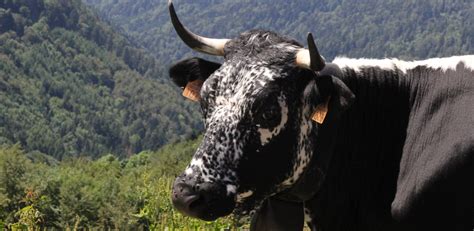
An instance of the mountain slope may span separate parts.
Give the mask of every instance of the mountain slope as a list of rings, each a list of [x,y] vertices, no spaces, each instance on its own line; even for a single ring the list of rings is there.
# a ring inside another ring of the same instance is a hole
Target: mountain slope
[[[81,155],[95,156],[106,153],[112,153],[123,156],[138,152],[144,149],[156,149],[163,144],[195,135],[201,128],[197,106],[182,100],[177,90],[161,75],[164,69],[154,59],[141,50],[136,48],[124,37],[113,31],[110,26],[102,22],[78,0],[0,0],[0,83],[0,144],[18,142],[28,151],[39,151],[58,158]]]
[[[277,0],[242,1],[224,0],[220,1],[210,0],[194,1],[174,0],[177,12],[184,23],[195,32],[206,36],[221,37],[233,37],[246,30],[257,28],[273,30],[293,37],[303,42],[307,32],[313,32],[323,55],[330,59],[338,55],[346,55],[352,57],[371,57],[375,58],[396,57],[408,59],[467,54],[474,54],[474,1],[464,0],[452,1],[356,0],[320,0],[316,1],[306,0],[297,1]],[[190,52],[177,37],[169,22],[166,0],[82,0],[100,11],[103,16],[122,28],[140,44],[150,50],[163,62],[180,59],[184,56],[191,56]]]

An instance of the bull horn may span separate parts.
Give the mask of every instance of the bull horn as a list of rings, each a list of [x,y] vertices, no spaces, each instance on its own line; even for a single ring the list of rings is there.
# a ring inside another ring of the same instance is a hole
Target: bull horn
[[[195,34],[182,25],[178,18],[173,5],[172,0],[168,0],[168,6],[173,26],[179,36],[184,42],[186,44],[191,48],[198,51],[208,54],[222,56],[224,55],[224,48],[225,44],[230,40],[228,39],[219,39],[203,37]]]
[[[308,33],[307,40],[308,45],[308,49],[303,48],[298,51],[296,55],[296,65],[303,68],[310,69],[314,71],[321,71],[325,66],[325,60],[320,54],[317,47],[316,47],[312,33]]]

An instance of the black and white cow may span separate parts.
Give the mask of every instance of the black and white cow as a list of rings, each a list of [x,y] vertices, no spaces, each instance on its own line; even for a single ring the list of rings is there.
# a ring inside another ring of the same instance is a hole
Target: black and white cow
[[[201,104],[205,127],[203,140],[184,173],[174,182],[172,199],[176,208],[184,214],[206,220],[213,220],[233,212],[245,214],[263,207],[255,216],[253,230],[301,230],[303,222],[303,204],[306,220],[313,230],[420,230],[448,228],[447,230],[471,230],[474,225],[474,56],[465,56],[409,62],[394,59],[376,60],[337,58],[327,65],[318,52],[311,35],[308,36],[308,50],[296,41],[269,31],[256,30],[248,31],[233,39],[216,39],[202,37],[192,33],[180,23],[170,0],[169,5],[172,22],[179,36],[193,49],[210,54],[224,56],[224,62],[220,64],[197,58],[186,59],[170,67],[170,76],[177,85],[191,91]],[[316,114],[318,122],[312,121]],[[281,219],[287,217],[288,222]]]

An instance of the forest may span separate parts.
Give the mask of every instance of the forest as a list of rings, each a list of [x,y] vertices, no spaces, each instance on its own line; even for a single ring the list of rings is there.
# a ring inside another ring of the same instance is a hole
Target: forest
[[[174,0],[177,13],[183,23],[197,33],[204,36],[232,38],[247,30],[254,29],[272,30],[304,42],[308,32],[312,32],[323,56],[330,60],[337,56],[381,58],[388,57],[395,57],[403,59],[423,59],[433,57],[470,54],[474,51],[474,2],[469,0],[438,1],[394,0],[300,0],[296,1],[278,0],[239,1],[229,0],[200,0],[196,1]],[[197,53],[191,52],[177,37],[170,24],[166,4],[167,0],[82,0],[99,11],[101,16],[115,24],[164,63],[169,63]]]
[[[1,0],[0,5],[0,92],[0,143],[7,144],[20,143],[26,152],[39,152],[59,159],[75,156],[98,156],[111,153],[120,157],[125,157],[144,150],[155,150],[167,143],[194,137],[198,134],[201,128],[197,106],[181,99],[178,91],[163,74],[165,68],[142,49],[136,47],[125,37],[115,32],[79,1],[43,1],[31,0],[11,1]]]
[[[0,230],[70,229],[181,230],[222,230],[247,228],[247,222],[237,220],[231,216],[212,222],[204,222],[184,217],[173,210],[170,200],[170,189],[173,178],[184,169],[199,144],[202,127],[199,105],[186,100],[168,78],[167,70],[172,63],[191,56],[203,56],[187,48],[177,36],[170,23],[165,0],[0,0]],[[329,60],[336,56],[417,59],[474,53],[474,2],[469,0],[440,1],[364,0],[332,0],[310,1],[262,0],[256,1],[206,0],[192,1],[174,0],[176,8],[182,21],[194,31],[205,36],[231,38],[246,30],[257,28],[272,30],[295,38],[303,42],[307,32],[313,32],[323,55]],[[220,60],[207,55],[207,59]]]

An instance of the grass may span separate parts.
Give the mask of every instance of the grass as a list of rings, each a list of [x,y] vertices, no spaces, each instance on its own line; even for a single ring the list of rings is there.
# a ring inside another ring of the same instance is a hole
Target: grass
[[[181,230],[185,231],[204,230],[220,231],[225,230],[248,230],[248,225],[239,224],[232,215],[215,220],[217,221],[208,222],[184,216],[173,208],[171,200],[171,188],[173,179],[169,178],[159,178],[157,181],[152,183],[154,185],[147,185],[147,188],[151,189],[150,192],[154,194],[149,198],[156,198],[156,200],[151,199],[147,205],[144,208],[141,215],[148,215],[150,219],[156,221],[149,227],[153,230]]]

